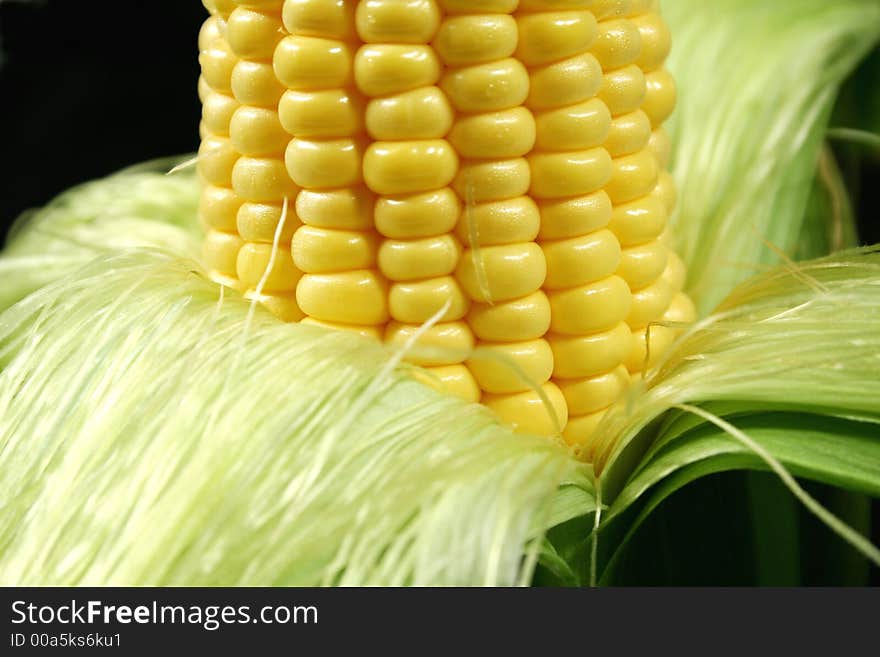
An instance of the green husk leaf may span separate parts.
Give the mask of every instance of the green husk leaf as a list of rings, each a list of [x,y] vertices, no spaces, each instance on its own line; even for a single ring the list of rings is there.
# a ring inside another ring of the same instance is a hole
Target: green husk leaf
[[[763,0],[718,0],[708,9],[704,0],[667,0],[663,6],[675,40],[669,63],[680,90],[678,107],[669,125],[674,145],[673,174],[679,186],[679,208],[673,219],[680,253],[689,267],[688,289],[703,314],[715,306],[733,287],[768,265],[780,262],[780,252],[793,255],[800,239],[808,199],[827,125],[840,84],[880,37],[880,7],[875,0],[807,0],[767,2]]]

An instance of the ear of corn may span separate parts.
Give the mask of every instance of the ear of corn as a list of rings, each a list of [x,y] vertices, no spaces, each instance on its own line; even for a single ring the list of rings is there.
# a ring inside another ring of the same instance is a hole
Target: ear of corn
[[[205,264],[219,282],[256,294],[283,319],[354,331],[399,347],[417,340],[407,359],[425,369],[424,379],[466,399],[481,402],[519,430],[549,435],[559,432],[588,458],[590,438],[607,410],[674,338],[674,330],[657,322],[691,322],[694,308],[683,292],[684,266],[670,249],[666,221],[675,204],[674,184],[666,171],[671,143],[661,124],[675,107],[675,84],[663,66],[671,39],[655,3],[644,0],[486,0],[463,2],[459,0],[234,0],[208,3],[211,14],[200,35],[202,74],[199,87],[204,106],[199,168],[204,184]],[[286,206],[284,229],[277,230]]]

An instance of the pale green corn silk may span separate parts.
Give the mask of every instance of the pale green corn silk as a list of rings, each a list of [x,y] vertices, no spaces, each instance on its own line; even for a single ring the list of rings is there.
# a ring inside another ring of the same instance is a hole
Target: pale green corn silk
[[[663,10],[674,36],[669,66],[677,80],[680,100],[668,126],[673,140],[673,173],[678,186],[679,205],[673,220],[678,249],[689,268],[688,289],[703,314],[712,309],[738,282],[745,280],[766,265],[779,263],[779,255],[768,243],[793,256],[801,241],[805,212],[828,119],[841,82],[880,37],[880,4],[873,0],[697,0],[663,0]]]
[[[511,434],[480,407],[438,394],[388,365],[390,356],[381,346],[356,336],[300,325],[285,325],[259,308],[248,321],[250,304],[231,292],[220,303],[219,290],[192,262],[159,250],[132,250],[101,258],[44,287],[0,315],[0,454],[0,584],[310,585],[317,584],[513,584],[528,580],[532,562],[522,558],[544,527],[589,510],[582,495],[573,511],[570,498],[553,505],[555,491],[565,482],[590,490],[582,469],[565,450],[545,440]]]

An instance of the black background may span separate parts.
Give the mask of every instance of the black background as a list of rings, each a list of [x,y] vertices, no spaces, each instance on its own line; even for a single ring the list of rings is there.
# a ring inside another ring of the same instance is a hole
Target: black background
[[[198,146],[199,103],[195,86],[198,78],[197,33],[206,13],[199,0],[0,0],[0,48],[3,52],[0,75],[0,244],[8,226],[26,208],[42,205],[67,188],[152,158],[195,152]],[[872,164],[862,164],[855,201],[861,220],[864,242],[880,241],[876,211],[880,206],[880,168],[876,157]],[[875,515],[874,538],[880,541],[880,509]]]

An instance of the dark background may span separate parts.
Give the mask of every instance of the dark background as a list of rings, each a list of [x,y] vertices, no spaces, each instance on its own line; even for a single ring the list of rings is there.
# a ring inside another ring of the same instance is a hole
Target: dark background
[[[200,110],[196,89],[198,75],[197,34],[206,12],[198,0],[0,0],[0,145],[0,244],[7,228],[22,210],[44,204],[71,186],[153,158],[197,151]],[[867,156],[864,148],[836,144],[835,148],[853,192],[864,243],[880,242],[877,213],[880,203],[880,156]],[[880,83],[863,70],[843,95],[858,99],[865,88]],[[880,504],[875,504],[874,541],[880,543]]]

